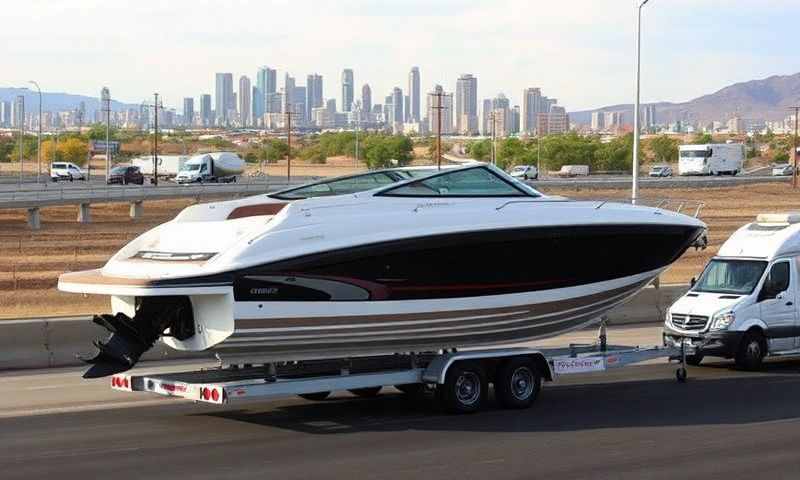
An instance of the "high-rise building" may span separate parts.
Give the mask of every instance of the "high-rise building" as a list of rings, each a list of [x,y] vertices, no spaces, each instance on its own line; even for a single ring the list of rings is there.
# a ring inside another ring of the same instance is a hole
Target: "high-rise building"
[[[404,98],[404,104],[403,102],[404,110],[404,122],[408,123],[412,121],[411,118],[410,114],[411,106],[410,108],[411,103],[409,95],[405,95]]]
[[[391,97],[393,109],[392,120],[395,124],[400,123],[400,124],[404,123],[405,118],[404,115],[404,106],[405,102],[404,97],[402,90],[398,87],[394,87],[392,91]]]
[[[211,105],[211,94],[202,94],[200,98],[200,113],[201,121],[202,125],[206,127],[212,125],[213,117]]]
[[[482,133],[485,135],[492,135],[493,130],[497,136],[508,136],[511,132],[511,112],[510,103],[507,97],[502,93],[493,99],[485,99],[483,102],[483,111],[482,113],[483,125]]]
[[[444,135],[452,133],[453,97],[452,93],[445,93],[442,85],[435,85],[433,92],[428,93],[427,98],[427,117],[429,125],[428,130],[434,135],[438,135],[439,121],[439,117],[441,114],[441,133]]]
[[[18,95],[15,99],[12,105],[11,124],[12,128],[20,128],[24,126],[25,120],[25,114],[24,95]]]
[[[421,105],[420,74],[418,67],[415,66],[410,69],[408,83],[408,88],[407,92],[410,100],[407,116],[410,122],[421,122],[421,114],[420,109]]]
[[[362,111],[369,113],[372,111],[372,103],[371,88],[367,83],[362,86]]]
[[[216,73],[215,98],[215,120],[217,125],[226,125],[230,122],[229,115],[231,109],[235,109],[235,105],[233,87],[233,77],[232,73]]]
[[[257,72],[256,85],[258,92],[257,96],[254,97],[254,111],[257,117],[261,118],[266,113],[271,111],[267,109],[268,103],[268,98],[277,91],[276,70],[263,65]]]
[[[511,111],[511,134],[520,134],[520,109],[519,105],[514,105]]]
[[[331,113],[336,113],[337,109],[336,108],[336,99],[332,98],[326,101],[326,110]]]
[[[487,136],[492,135],[492,116],[494,108],[494,103],[492,99],[484,99],[482,102],[482,112],[481,131],[482,135]]]
[[[591,115],[591,130],[597,132],[603,131],[605,128],[605,112],[600,110],[596,111],[593,111]]]
[[[185,97],[183,100],[183,121],[185,126],[193,126],[194,110],[194,98],[190,97]]]
[[[247,76],[242,75],[239,80],[238,100],[239,120],[242,127],[252,126],[252,98],[251,81]]]
[[[342,86],[342,112],[350,112],[352,109],[352,105],[354,101],[354,75],[352,69],[343,69],[341,80]]]
[[[642,128],[649,131],[655,127],[656,123],[656,108],[655,104],[649,104],[644,106],[642,118],[643,120],[641,124]]]
[[[0,101],[0,126],[6,128],[10,127],[11,123],[11,102],[5,101]]]
[[[523,90],[521,120],[521,132],[528,134],[533,134],[535,130],[538,113],[545,113],[549,111],[549,105],[547,105],[546,97],[542,97],[540,88],[527,88]]]
[[[462,74],[457,80],[455,96],[456,130],[458,134],[465,135],[472,135],[478,133],[478,123],[477,78],[470,74]]]
[[[551,111],[546,113],[542,112],[537,114],[537,121],[536,130],[538,135],[562,134],[569,131],[569,117],[564,107],[553,105],[550,110]]]
[[[313,109],[323,107],[323,80],[321,75],[315,73],[307,76],[306,87],[306,118],[309,123],[312,119],[311,113]]]
[[[297,126],[306,124],[309,118],[307,115],[307,87],[295,87],[293,90],[291,95],[292,111],[297,114],[293,120],[293,121]]]

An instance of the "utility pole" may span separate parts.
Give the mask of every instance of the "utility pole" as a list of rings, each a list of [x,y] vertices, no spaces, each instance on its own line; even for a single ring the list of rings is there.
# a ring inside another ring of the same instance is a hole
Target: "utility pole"
[[[800,113],[800,106],[790,107],[794,110],[795,122],[795,128],[793,140],[793,149],[792,153],[793,163],[793,188],[796,189],[797,187],[798,171],[797,173],[798,164],[797,159],[798,137],[798,117]]]
[[[291,120],[292,116],[297,115],[297,113],[290,111],[288,102],[285,109],[287,136],[287,147],[288,145],[287,154],[287,184],[291,183]]]
[[[636,60],[635,83],[634,123],[633,140],[633,147],[632,190],[631,195],[632,203],[636,203],[638,195],[638,175],[639,161],[640,125],[639,121],[640,111],[640,68],[641,46],[641,17],[642,9],[649,0],[644,0],[639,3],[637,10],[636,39]]]
[[[103,87],[101,91],[101,98],[103,105],[103,109],[106,114],[106,146],[105,150],[106,162],[106,180],[107,182],[110,174],[110,101],[111,101],[109,88]]]
[[[19,183],[21,188],[23,180],[23,154],[24,132],[25,115],[24,110],[24,96],[19,95],[16,99],[18,103],[16,111],[18,111],[17,116],[19,124],[19,161],[20,165],[19,172]]]
[[[159,106],[158,97],[158,93],[154,93],[154,170],[153,168],[154,174],[153,180],[155,186],[158,186],[158,110]]]
[[[42,124],[42,95],[41,90],[37,82],[33,81],[28,82],[32,84],[37,87],[39,98],[39,107],[38,124],[37,147],[37,157],[38,161],[37,172],[37,184],[39,184],[41,175],[42,168],[41,161],[42,161],[41,154],[41,146]]]
[[[442,151],[441,146],[442,122],[442,112],[445,108],[442,103],[443,92],[438,91],[433,94],[438,100],[435,106],[431,107],[437,111],[437,141],[436,145],[437,157],[437,169],[441,170]]]

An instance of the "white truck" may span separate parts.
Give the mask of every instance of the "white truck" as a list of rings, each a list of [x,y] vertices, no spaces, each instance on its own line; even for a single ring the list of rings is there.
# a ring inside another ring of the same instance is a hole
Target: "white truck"
[[[560,170],[551,174],[553,176],[565,177],[588,176],[589,174],[589,165],[563,165]]]
[[[173,178],[182,170],[185,164],[191,157],[186,155],[158,155],[157,173],[160,178]],[[138,167],[143,174],[147,176],[151,176],[155,175],[154,161],[152,156],[142,156],[131,159],[131,165]]]
[[[743,171],[745,154],[744,144],[713,144],[683,145],[679,147],[679,174],[683,176],[688,175],[717,175],[728,174],[735,175]]]
[[[228,183],[237,181],[237,176],[242,174],[244,170],[244,162],[237,154],[230,152],[212,152],[193,156],[184,164],[182,169],[178,173],[175,179],[177,183],[200,183],[211,182]]]
[[[800,305],[798,296],[800,285],[800,213],[758,215],[756,221],[740,228],[724,243],[715,257],[711,259],[698,279],[692,281],[691,289],[668,309],[664,327],[664,342],[666,346],[683,345],[687,341],[692,343],[695,352],[686,360],[691,364],[699,364],[705,355],[735,359],[737,366],[744,369],[758,369],[765,356],[780,356],[800,354]]]

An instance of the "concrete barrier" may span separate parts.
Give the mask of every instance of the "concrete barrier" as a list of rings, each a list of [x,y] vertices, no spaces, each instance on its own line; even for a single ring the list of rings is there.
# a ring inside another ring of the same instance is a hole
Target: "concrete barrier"
[[[109,334],[106,330],[94,324],[89,317],[71,317],[0,321],[0,369],[44,368],[82,365],[77,354],[92,354],[96,350],[92,343],[95,339],[103,339]],[[663,285],[659,288],[649,287],[625,304],[609,313],[608,318],[609,325],[622,325],[647,323],[656,324],[663,322],[667,308],[688,289],[688,285]],[[159,342],[141,358],[148,360],[171,359],[212,358],[208,352],[184,352],[173,350]]]

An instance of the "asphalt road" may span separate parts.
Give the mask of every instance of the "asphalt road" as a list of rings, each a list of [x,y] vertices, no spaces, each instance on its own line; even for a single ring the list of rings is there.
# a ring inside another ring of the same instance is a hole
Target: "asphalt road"
[[[796,478],[800,469],[800,362],[779,362],[756,374],[733,371],[725,362],[691,369],[687,385],[674,382],[673,366],[657,363],[607,373],[565,377],[556,384],[549,384],[533,409],[513,412],[492,408],[474,415],[450,416],[436,412],[431,399],[409,401],[392,389],[375,399],[356,399],[344,394],[323,402],[288,400],[225,408],[195,405],[175,400],[127,400],[139,396],[110,392],[94,382],[81,387],[75,370],[2,374],[0,380],[0,473],[2,479],[59,478],[319,478],[620,478]],[[33,410],[20,410],[19,398],[32,398]],[[638,332],[652,338],[658,329],[649,327]]]

